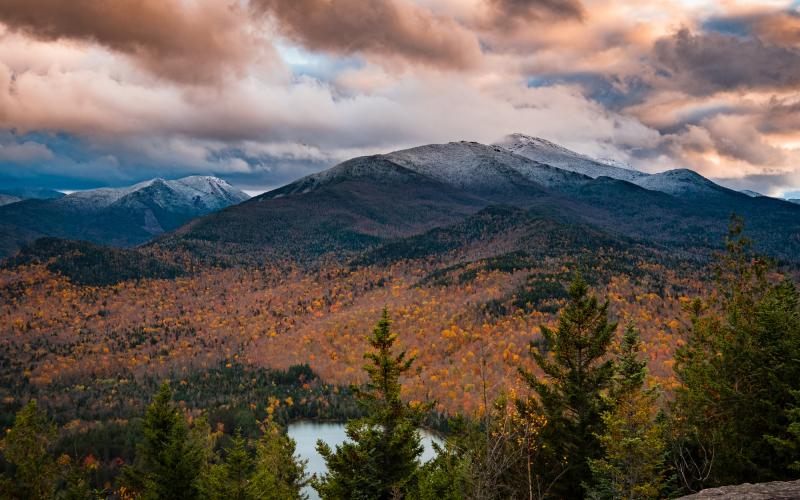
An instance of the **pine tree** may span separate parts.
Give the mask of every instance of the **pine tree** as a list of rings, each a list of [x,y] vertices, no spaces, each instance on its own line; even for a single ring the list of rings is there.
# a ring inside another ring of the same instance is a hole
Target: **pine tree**
[[[278,424],[269,419],[264,424],[262,436],[259,440],[256,450],[255,471],[247,489],[250,498],[265,500],[296,500],[305,498],[302,489],[308,482],[305,471],[305,462],[295,459],[295,443]]]
[[[643,389],[647,373],[646,362],[639,358],[641,341],[638,333],[633,325],[629,325],[624,333],[617,362],[617,370],[609,396],[614,409],[603,412],[602,418],[605,429],[598,437],[603,450],[602,457],[589,460],[593,483],[586,489],[588,498],[623,500],[661,498],[665,483],[664,466],[666,446],[664,438],[665,428],[657,418],[656,399],[658,395],[655,388]]]
[[[238,431],[224,451],[225,458],[223,462],[209,465],[198,481],[198,489],[200,498],[211,500],[248,500],[256,498],[250,495],[248,489],[253,467],[253,460],[247,448],[246,441]]]
[[[45,412],[39,410],[35,399],[31,401],[17,413],[13,427],[9,430],[0,444],[0,449],[5,460],[14,465],[15,471],[14,477],[4,482],[3,489],[11,491],[0,492],[12,498],[49,499],[54,497],[58,467],[52,455],[52,448],[56,435],[56,427],[49,419]]]
[[[569,302],[561,312],[557,331],[541,326],[544,344],[552,350],[552,356],[532,346],[531,354],[546,378],[542,379],[520,367],[520,373],[538,397],[519,402],[522,414],[531,414],[543,416],[547,420],[540,434],[542,452],[532,468],[536,476],[536,486],[531,488],[537,497],[578,498],[583,495],[582,482],[592,475],[587,461],[598,456],[600,445],[597,437],[603,430],[602,414],[609,406],[603,395],[610,383],[614,370],[614,362],[606,358],[617,324],[608,322],[608,302],[599,303],[595,296],[589,295],[588,286],[580,274],[576,275],[569,289]]]
[[[401,389],[400,376],[409,370],[414,360],[403,352],[396,355],[391,351],[398,336],[391,332],[388,312],[384,309],[380,320],[368,340],[373,350],[364,354],[368,362],[364,367],[369,379],[365,386],[358,391],[359,402],[366,408],[367,417],[347,422],[346,430],[349,440],[333,450],[320,440],[316,447],[327,463],[328,473],[313,484],[323,499],[365,499],[385,500],[405,497],[415,490],[419,465],[418,459],[423,449],[418,432],[422,409],[405,404],[400,397]]]
[[[124,480],[145,499],[165,499],[174,500],[198,498],[197,481],[206,464],[211,450],[207,442],[209,433],[207,427],[200,423],[190,429],[186,419],[172,402],[172,393],[168,383],[164,383],[147,409],[142,427],[142,440],[137,447],[136,462],[133,467],[126,470]]]
[[[686,336],[686,344],[677,350],[675,372],[680,385],[672,411],[677,435],[673,443],[674,462],[686,490],[693,491],[708,486],[793,478],[790,457],[775,452],[773,441],[788,438],[790,414],[786,411],[793,402],[792,393],[800,389],[800,303],[795,285],[784,279],[777,279],[769,262],[753,254],[750,241],[742,235],[743,227],[741,219],[734,219],[726,244],[726,251],[717,265],[715,290],[707,299],[695,299],[690,306],[692,325]]]

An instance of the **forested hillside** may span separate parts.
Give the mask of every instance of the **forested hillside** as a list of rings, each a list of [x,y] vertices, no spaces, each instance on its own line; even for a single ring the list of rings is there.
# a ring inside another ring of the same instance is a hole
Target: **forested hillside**
[[[182,484],[188,497],[217,498],[240,487],[254,498],[291,498],[306,484],[279,427],[297,418],[347,420],[404,433],[421,425],[442,431],[447,443],[437,459],[419,468],[416,444],[384,460],[406,460],[393,478],[368,476],[370,455],[356,476],[335,465],[341,451],[326,450],[330,474],[312,482],[325,498],[351,498],[341,492],[368,486],[366,499],[398,494],[407,498],[661,498],[720,484],[792,478],[797,454],[795,381],[800,380],[800,314],[794,269],[774,267],[753,253],[736,220],[724,255],[708,259],[673,255],[639,241],[609,237],[592,227],[564,225],[519,209],[498,207],[485,210],[460,224],[380,245],[350,261],[308,268],[286,261],[220,269],[199,262],[182,275],[126,275],[127,264],[150,258],[164,264],[193,258],[140,250],[118,255],[84,246],[40,242],[2,270],[2,426],[11,429],[3,442],[4,492],[15,499],[70,494],[122,498],[151,496],[166,484]],[[405,351],[395,383],[373,385],[375,373],[361,370],[367,335],[385,307],[391,316],[391,341],[386,353]],[[156,409],[169,415],[186,463],[137,444],[166,421],[152,416]],[[96,281],[92,267],[68,264],[112,258],[121,273]],[[386,424],[383,404],[391,400],[412,410],[398,422]],[[394,391],[362,406],[365,392],[351,389],[371,380],[373,389]],[[278,463],[293,468],[288,484],[262,477]],[[187,469],[182,477],[159,477],[159,459]],[[351,436],[358,447],[378,438],[355,428]],[[263,493],[256,484],[295,491],[284,496]],[[27,450],[26,438],[42,444]],[[152,399],[165,379],[171,384]]]

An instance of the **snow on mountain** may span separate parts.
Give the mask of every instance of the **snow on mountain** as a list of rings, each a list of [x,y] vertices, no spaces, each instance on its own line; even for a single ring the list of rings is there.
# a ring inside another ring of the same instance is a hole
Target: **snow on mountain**
[[[62,206],[90,210],[99,210],[113,206],[128,206],[152,202],[163,209],[177,209],[181,211],[195,211],[202,214],[244,201],[250,197],[223,180],[212,176],[190,176],[176,180],[152,179],[123,188],[102,188],[75,192],[58,200],[57,203]]]
[[[341,163],[327,170],[308,176],[267,194],[259,199],[270,199],[292,194],[308,193],[321,187],[345,180],[366,179],[370,182],[386,183],[390,182],[413,181],[414,176],[439,182],[451,187],[477,194],[509,196],[543,186],[555,189],[577,187],[591,181],[590,177],[537,162],[511,152],[499,146],[491,146],[472,142],[462,141],[443,144],[432,144],[380,155],[355,158]]]
[[[22,198],[16,196],[0,193],[0,206],[18,202],[18,201],[22,201]]]
[[[741,194],[718,185],[712,181],[689,169],[674,169],[640,178],[633,181],[636,184],[646,189],[663,192],[675,196],[694,196],[715,195],[727,193],[737,194]]]
[[[592,178],[603,176],[631,182],[649,176],[646,173],[631,169],[604,163],[573,151],[541,138],[515,133],[505,137],[494,144],[512,152],[538,162],[562,169],[582,174]]]
[[[790,203],[800,204],[800,199],[787,199],[787,201],[792,202]]]
[[[750,190],[745,190],[740,190],[739,192],[748,196],[753,197],[763,197],[764,195],[760,193]]]
[[[390,153],[384,157],[409,169],[456,187],[474,189],[496,188],[504,184],[521,180],[531,181],[546,187],[556,187],[579,184],[588,181],[587,177],[535,161],[511,152],[499,146],[489,146],[473,142],[462,141],[445,144],[433,144]]]

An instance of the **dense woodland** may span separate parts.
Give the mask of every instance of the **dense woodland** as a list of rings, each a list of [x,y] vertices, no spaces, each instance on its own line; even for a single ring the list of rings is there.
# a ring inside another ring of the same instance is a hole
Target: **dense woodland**
[[[286,262],[224,269],[199,265],[186,275],[78,280],[67,261],[90,267],[91,253],[75,247],[66,262],[54,254],[18,260],[0,272],[2,427],[2,497],[17,498],[302,498],[302,487],[310,483],[324,498],[661,498],[678,496],[714,485],[800,478],[800,301],[794,273],[754,254],[739,222],[734,222],[724,253],[709,261],[601,246],[564,255],[517,251],[493,257],[478,256],[445,262],[429,254],[383,262],[378,254],[347,265],[334,263],[307,270]],[[335,449],[319,444],[330,471],[323,477],[308,478],[283,427],[298,418],[346,420],[351,441]],[[419,427],[437,428],[446,440],[433,461],[420,465]],[[128,270],[128,255],[113,260]]]

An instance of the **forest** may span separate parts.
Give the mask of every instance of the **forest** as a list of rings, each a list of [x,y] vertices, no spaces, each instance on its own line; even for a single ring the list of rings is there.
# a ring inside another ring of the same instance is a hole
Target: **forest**
[[[417,499],[672,498],[720,485],[800,478],[800,300],[793,271],[754,253],[739,221],[734,221],[722,252],[710,261],[672,262],[663,256],[635,255],[599,248],[576,260],[520,253],[444,266],[425,257],[380,265],[324,266],[310,271],[281,263],[252,268],[203,268],[190,274],[115,280],[110,275],[81,282],[54,268],[54,262],[24,259],[0,273],[3,335],[0,360],[3,438],[0,442],[0,495],[4,498],[250,498],[301,499],[309,485],[324,499]],[[285,425],[299,419],[346,421],[348,441],[338,447],[317,444],[329,470],[325,475],[309,476]],[[422,428],[436,430],[444,439],[432,461],[420,463]],[[94,253],[72,249],[75,254],[88,266]],[[127,274],[131,259],[117,259]]]

